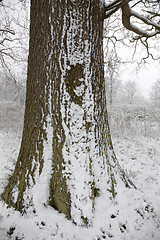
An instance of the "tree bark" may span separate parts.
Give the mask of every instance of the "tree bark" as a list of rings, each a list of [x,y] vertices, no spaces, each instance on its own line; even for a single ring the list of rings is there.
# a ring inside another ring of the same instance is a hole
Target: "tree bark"
[[[119,164],[114,153],[109,129],[106,105],[106,95],[103,65],[103,1],[97,0],[53,0],[31,0],[31,9],[30,40],[27,86],[24,125],[22,141],[18,159],[13,173],[9,180],[2,197],[8,205],[13,207],[22,212],[32,208],[33,212],[36,212],[39,204],[49,204],[61,213],[64,213],[68,219],[72,219],[76,224],[90,224],[94,216],[95,202],[99,196],[104,194],[108,197],[107,201],[116,195],[118,181],[123,181],[128,188],[132,184],[126,176]]]

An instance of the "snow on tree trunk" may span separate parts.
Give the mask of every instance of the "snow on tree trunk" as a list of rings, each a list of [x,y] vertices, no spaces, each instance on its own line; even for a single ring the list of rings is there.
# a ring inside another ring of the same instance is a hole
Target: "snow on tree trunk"
[[[132,184],[125,175],[118,162],[114,154],[110,135],[106,105],[106,96],[103,66],[103,6],[102,1],[98,0],[89,1],[85,0],[63,0],[47,1],[31,0],[31,9],[30,44],[29,54],[27,88],[24,127],[20,153],[13,173],[3,194],[3,198],[9,206],[13,206],[18,210],[22,212],[26,211],[32,207],[33,212],[36,212],[39,204],[50,205],[60,212],[64,214],[78,224],[91,224],[94,215],[96,199],[102,196],[108,201],[115,196],[117,189],[117,184],[122,180],[128,188]]]

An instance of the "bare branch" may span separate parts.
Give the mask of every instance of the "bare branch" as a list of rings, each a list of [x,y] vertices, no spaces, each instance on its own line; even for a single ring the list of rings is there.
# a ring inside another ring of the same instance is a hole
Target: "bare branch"
[[[156,17],[159,16],[160,18],[160,14],[158,13],[146,10],[143,10],[146,12],[152,15],[154,16],[152,17]]]
[[[132,16],[133,16],[139,19],[145,23],[145,24],[150,25],[154,27],[156,28],[154,29],[158,29],[156,30],[160,31],[160,24],[158,24],[148,19],[141,15],[140,15],[134,11],[132,9],[131,12]]]
[[[136,34],[141,35],[145,37],[152,37],[158,34],[160,34],[160,25],[144,17],[132,10],[127,1],[122,5],[121,10],[122,8],[122,22],[125,28],[136,33]],[[131,16],[133,16],[140,20],[146,24],[155,27],[156,30],[153,32],[148,32],[143,30],[132,24],[130,20],[131,18]]]
[[[9,29],[0,29],[0,32],[5,32],[15,35],[15,32],[13,30]]]
[[[109,17],[114,13],[120,8],[121,8],[122,4],[123,4],[123,0],[116,0],[108,4],[105,4],[105,14],[104,19],[108,18]]]
[[[122,22],[125,28],[139,35],[146,37],[152,37],[160,33],[160,24],[156,23],[150,19],[147,18],[143,16],[132,10],[133,9],[129,6],[129,2],[133,0],[114,0],[114,1],[108,4],[105,4],[105,15],[104,17],[105,19],[109,17],[114,13],[120,8],[122,9]],[[138,19],[147,25],[151,26],[155,28],[155,31],[145,31],[131,23],[131,18],[132,16]],[[147,11],[152,15],[156,16],[160,16],[158,15],[160,14],[151,12]],[[132,7],[138,4],[144,1],[137,1]],[[150,2],[149,3],[150,5]]]
[[[4,37],[2,41],[0,41],[0,45],[3,45],[4,42],[7,41],[11,42],[18,41],[20,40],[17,38],[12,39],[10,38],[5,37],[5,39]]]

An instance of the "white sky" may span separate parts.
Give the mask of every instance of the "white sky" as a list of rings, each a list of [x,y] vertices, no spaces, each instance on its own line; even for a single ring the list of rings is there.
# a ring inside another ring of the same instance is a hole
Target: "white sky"
[[[141,50],[140,45],[139,48],[137,52],[135,53],[134,58],[134,63],[130,63],[126,64],[123,65],[120,71],[120,78],[123,82],[128,80],[132,80],[136,81],[137,85],[139,88],[141,94],[146,98],[150,97],[149,96],[150,91],[153,84],[159,77],[160,79],[160,60],[147,59],[147,63],[145,65],[141,65],[140,69],[135,70],[138,66],[137,62],[140,62],[143,57],[146,56]],[[123,47],[117,50],[120,57],[123,61],[132,61],[133,54],[134,50],[132,47]]]
[[[123,70],[121,77],[122,81],[131,80],[132,80],[136,81],[138,88],[139,86],[140,92],[143,96],[147,98],[149,97],[149,93],[154,82],[159,78],[160,78],[160,63],[159,65],[158,61],[153,61],[149,64],[148,64],[140,69],[137,73],[136,70],[132,70],[128,71],[128,69]]]

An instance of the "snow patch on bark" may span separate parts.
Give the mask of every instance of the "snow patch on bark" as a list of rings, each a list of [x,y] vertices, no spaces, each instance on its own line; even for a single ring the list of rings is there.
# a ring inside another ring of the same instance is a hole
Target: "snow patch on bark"
[[[53,129],[50,123],[50,118],[48,118],[48,125],[46,129],[47,135],[47,141],[44,141],[43,150],[43,160],[44,158],[43,170],[41,174],[39,175],[38,171],[37,174],[36,179],[36,183],[33,187],[31,191],[32,192],[31,195],[33,195],[33,202],[36,209],[36,210],[43,204],[47,204],[49,196],[49,182],[51,178],[52,170],[52,157],[53,153],[52,144],[53,133],[52,135]]]

